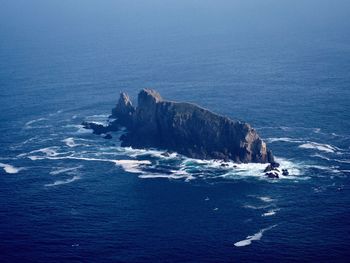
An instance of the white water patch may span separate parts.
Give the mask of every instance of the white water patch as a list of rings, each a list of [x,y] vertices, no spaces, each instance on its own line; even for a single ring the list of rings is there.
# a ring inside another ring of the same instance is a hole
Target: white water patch
[[[67,125],[64,127],[69,128],[76,128],[76,129],[75,133],[78,134],[92,134],[93,132],[93,130],[92,129],[88,129],[84,128],[84,126],[80,124],[78,125]]]
[[[341,167],[337,166],[329,166],[313,165],[306,165],[303,167],[310,169],[315,169],[329,172],[337,174],[337,173],[341,173],[341,170],[338,169]]]
[[[89,146],[89,144],[85,144],[82,142],[91,142],[91,140],[84,139],[80,138],[76,138],[71,137],[67,138],[66,138],[61,141],[64,142],[67,146],[71,148],[79,146]],[[77,141],[81,142],[79,143],[75,142]]]
[[[277,211],[281,210],[277,208],[276,209],[272,209],[262,214],[262,217],[267,217],[275,215]]]
[[[59,114],[63,112],[63,110],[59,110],[53,113],[50,113],[49,116],[54,116]]]
[[[168,159],[175,158],[179,156],[177,153],[168,153],[165,151],[158,150],[152,149],[138,149],[130,147],[119,147],[120,150],[125,152],[127,154],[132,157],[138,157],[146,155],[150,155],[157,158],[164,159]]]
[[[244,205],[243,207],[248,209],[259,210],[268,208],[272,206],[272,205],[254,206],[256,205]]]
[[[29,128],[33,128],[32,125],[38,123],[38,122],[42,122],[48,120],[47,118],[39,118],[37,119],[36,119],[29,121],[26,123],[25,122],[24,128],[31,129]]]
[[[184,171],[180,170],[170,170],[171,174],[152,173],[145,173],[144,171],[144,174],[138,176],[139,178],[146,179],[157,179],[161,178],[168,179],[174,179],[176,180],[181,179],[185,179],[186,182],[190,181],[195,179],[195,177],[188,173]]]
[[[260,179],[264,179],[268,180],[272,182],[277,181],[271,179],[266,176],[264,171],[267,165],[268,164],[254,163],[249,163],[237,164],[230,161],[227,166],[222,166],[222,162],[218,161],[213,161],[214,163],[210,167],[220,168],[228,171],[220,176],[227,179],[235,179],[245,177],[255,177]],[[301,164],[294,163],[288,160],[281,158],[275,157],[276,162],[280,163],[279,171],[275,171],[278,175],[280,179],[308,179],[300,177],[301,173]],[[287,169],[290,175],[282,175],[282,169]]]
[[[140,175],[137,177],[144,179],[156,179],[160,178],[171,179],[182,179],[187,177],[185,176],[172,174],[168,175],[164,174],[143,174],[145,175]]]
[[[296,139],[288,137],[271,137],[273,138],[268,138],[265,140],[269,143],[278,142],[283,142],[300,143],[304,143],[305,141],[300,139]]]
[[[24,153],[17,156],[20,157],[27,157],[33,161],[38,160],[44,159],[50,157],[52,158],[57,156],[67,154],[71,152],[62,152],[60,153],[56,151],[60,148],[56,146],[52,146],[54,147],[47,147],[36,150],[34,150],[28,153]],[[45,156],[41,156],[31,155],[35,153],[43,153],[44,155]]]
[[[320,133],[321,132],[321,128],[314,128],[313,131],[315,133]]]
[[[110,119],[108,118],[109,116],[109,114],[97,114],[95,115],[88,116],[84,119],[88,122],[91,123],[99,124],[100,125],[107,126],[109,123]]]
[[[315,157],[329,161],[333,160],[332,159],[321,154],[315,154],[311,155],[311,157]]]
[[[47,159],[52,160],[61,160],[65,159],[76,160],[89,161],[106,162],[110,162],[122,167],[126,172],[135,173],[144,173],[142,172],[144,171],[140,170],[140,166],[145,165],[150,165],[151,163],[150,161],[146,160],[123,160],[105,159],[89,157],[84,157],[71,155],[65,156],[60,156],[60,155],[65,153],[58,153],[55,151],[49,148],[44,148],[31,152],[42,152],[46,154],[47,155],[41,156],[28,156],[28,158],[34,161],[39,160]]]
[[[340,159],[332,158],[327,157],[321,154],[314,154],[310,156],[312,157],[316,157],[324,160],[337,162],[340,163],[345,163],[350,164],[350,160],[344,159],[345,160]]]
[[[45,184],[46,187],[58,186],[59,185],[68,184],[78,180],[82,178],[79,176],[75,176],[69,179],[63,180],[58,180],[53,183],[49,184]]]
[[[54,170],[49,173],[52,175],[58,175],[64,173],[69,173],[73,171],[75,171],[83,167],[82,165],[78,165],[80,166],[65,168],[59,168]]]
[[[113,160],[114,163],[122,167],[124,171],[131,173],[144,173],[140,168],[141,165],[150,165],[151,163],[150,161],[146,160],[140,160],[142,161],[136,160]]]
[[[0,163],[0,167],[3,168],[4,171],[9,174],[15,174],[24,169],[22,168],[18,168],[11,165],[10,164]]]
[[[264,202],[269,203],[275,201],[275,200],[268,196],[262,196],[257,198]]]
[[[256,234],[249,236],[245,237],[247,238],[243,240],[235,243],[234,246],[239,247],[247,246],[251,244],[253,241],[257,241],[261,239],[263,236],[264,232],[265,232],[277,226],[278,225],[273,225],[267,228],[262,229],[258,232]]]
[[[44,159],[59,160],[67,159],[76,160],[90,161],[105,162],[110,162],[115,164],[121,166],[127,170],[131,170],[135,165],[140,165],[151,164],[151,162],[147,160],[140,160],[142,161],[136,160],[123,160],[103,159],[99,158],[83,157],[75,156],[71,155],[67,156],[57,156],[58,154],[54,155],[40,156],[27,156],[32,160],[40,160]]]
[[[334,161],[341,163],[345,163],[350,164],[350,160],[346,160],[334,159]]]
[[[96,145],[91,146],[95,146],[88,151],[73,151],[59,152],[60,147],[56,146],[43,148],[23,154],[19,157],[26,157],[34,161],[46,159],[53,160],[61,160],[66,159],[87,161],[110,162],[121,167],[125,172],[140,174],[140,178],[155,178],[184,179],[188,181],[198,178],[209,180],[218,178],[233,179],[239,179],[250,176],[274,182],[279,181],[268,178],[263,172],[268,164],[254,163],[245,163],[239,164],[232,162],[227,162],[220,160],[204,160],[188,158],[176,153],[169,153],[162,151],[152,149],[148,150],[144,149],[135,149],[130,147],[110,146],[106,146],[100,147]],[[290,175],[284,176],[279,171],[279,179],[306,179],[298,177],[301,173],[301,169],[299,165],[288,160],[277,158],[275,160],[281,164],[279,170],[288,169]],[[92,145],[90,144],[85,144],[81,141],[90,141],[86,139],[69,137],[63,140],[69,148],[73,148],[78,145]],[[154,157],[156,159],[147,160],[149,156]],[[171,168],[176,165],[176,169]]]
[[[299,148],[309,149],[313,149],[329,153],[333,153],[340,149],[334,146],[328,144],[324,144],[313,142],[309,142],[307,143],[306,143],[299,145]]]
[[[63,140],[62,141],[69,147],[75,147],[79,145],[80,144],[76,144],[74,140],[74,138],[70,137],[71,138],[67,138]]]
[[[287,176],[280,175],[280,178],[285,179],[293,179],[297,178],[302,175],[302,171],[303,165],[298,163],[296,163],[286,159],[278,157],[275,157],[275,161],[279,163],[280,165],[279,169],[281,170],[283,169],[287,169],[289,173],[289,175]]]

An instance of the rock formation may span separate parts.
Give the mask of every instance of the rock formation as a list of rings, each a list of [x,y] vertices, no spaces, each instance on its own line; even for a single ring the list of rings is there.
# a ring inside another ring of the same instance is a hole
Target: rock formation
[[[143,89],[138,96],[138,106],[134,107],[127,94],[121,93],[119,100],[116,106],[112,111],[111,117],[117,119],[106,127],[99,127],[99,130],[103,131],[116,129],[116,127],[123,126],[127,127],[127,133],[120,138],[122,142],[122,146],[131,146],[137,148],[158,148],[176,152],[193,158],[208,159],[215,159],[232,160],[236,162],[244,162],[273,163],[274,159],[272,154],[255,130],[248,124],[243,122],[232,120],[191,103],[179,102],[175,102],[164,100],[156,91],[148,89]]]

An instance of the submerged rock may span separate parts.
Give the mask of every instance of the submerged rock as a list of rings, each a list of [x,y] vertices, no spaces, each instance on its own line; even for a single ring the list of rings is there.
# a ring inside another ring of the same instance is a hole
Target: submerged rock
[[[289,175],[289,171],[286,169],[282,169],[282,175],[287,176]]]
[[[82,124],[85,129],[92,129],[94,134],[95,134],[99,135],[104,134],[110,131],[110,127],[108,126],[104,126],[104,125],[92,122],[83,122]]]
[[[274,179],[278,179],[279,178],[279,174],[276,172],[269,172],[265,174],[268,178]]]
[[[137,148],[143,148],[154,147],[174,151],[192,158],[232,160],[236,162],[245,162],[274,163],[274,159],[272,153],[256,132],[249,124],[231,119],[214,113],[208,110],[191,103],[182,102],[164,101],[158,92],[148,89],[143,89],[138,96],[138,106],[134,107],[127,94],[121,93],[119,100],[116,106],[112,111],[111,117],[116,119],[114,125],[115,127],[119,125],[127,127],[127,133],[120,138],[122,141],[122,146],[129,146]]]

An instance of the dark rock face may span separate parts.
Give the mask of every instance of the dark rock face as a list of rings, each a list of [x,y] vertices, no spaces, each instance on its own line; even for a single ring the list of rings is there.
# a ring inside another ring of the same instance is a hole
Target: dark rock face
[[[111,130],[110,127],[111,126],[106,126],[92,122],[83,122],[82,124],[85,129],[92,129],[94,134],[100,135],[109,132]]]
[[[126,93],[121,93],[118,102],[116,106],[112,111],[112,115],[111,116],[118,119],[118,122],[120,125],[128,127],[135,111],[135,110],[129,97]]]
[[[196,105],[190,103],[166,101],[154,90],[144,89],[138,94],[138,105],[135,109],[126,93],[121,93],[117,106],[112,110],[112,117],[116,118],[116,122],[121,125],[126,127],[128,131],[125,135],[121,137],[122,142],[122,146],[131,146],[137,148],[141,148],[154,147],[174,151],[193,158],[208,159],[215,159],[232,160],[236,162],[246,162],[273,163],[274,159],[271,151],[267,149],[265,142],[263,142],[254,129],[247,123],[232,120],[226,117],[218,115]]]

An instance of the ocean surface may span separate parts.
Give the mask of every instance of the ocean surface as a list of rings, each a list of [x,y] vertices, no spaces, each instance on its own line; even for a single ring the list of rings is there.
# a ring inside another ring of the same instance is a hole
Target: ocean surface
[[[55,31],[57,25],[34,24],[31,31],[26,31],[26,19],[17,29],[11,21],[1,29],[0,68],[0,262],[302,262],[348,262],[350,258],[350,36],[342,29],[311,32],[293,31],[290,35],[261,31],[250,33],[209,27],[204,30],[145,26],[140,22],[138,29],[119,30],[122,26],[108,26],[107,19],[94,26],[80,30],[75,26]],[[284,168],[288,168],[290,175],[276,180],[267,179],[262,172],[265,164],[232,164],[224,168],[216,160],[194,160],[174,153],[166,157],[162,155],[163,149],[136,149],[120,147],[119,137],[124,131],[113,134],[113,139],[107,140],[82,128],[81,123],[86,120],[105,123],[122,90],[135,98],[141,88],[154,88],[166,99],[193,102],[220,114],[250,123],[266,142]],[[101,23],[107,27],[99,29]]]

